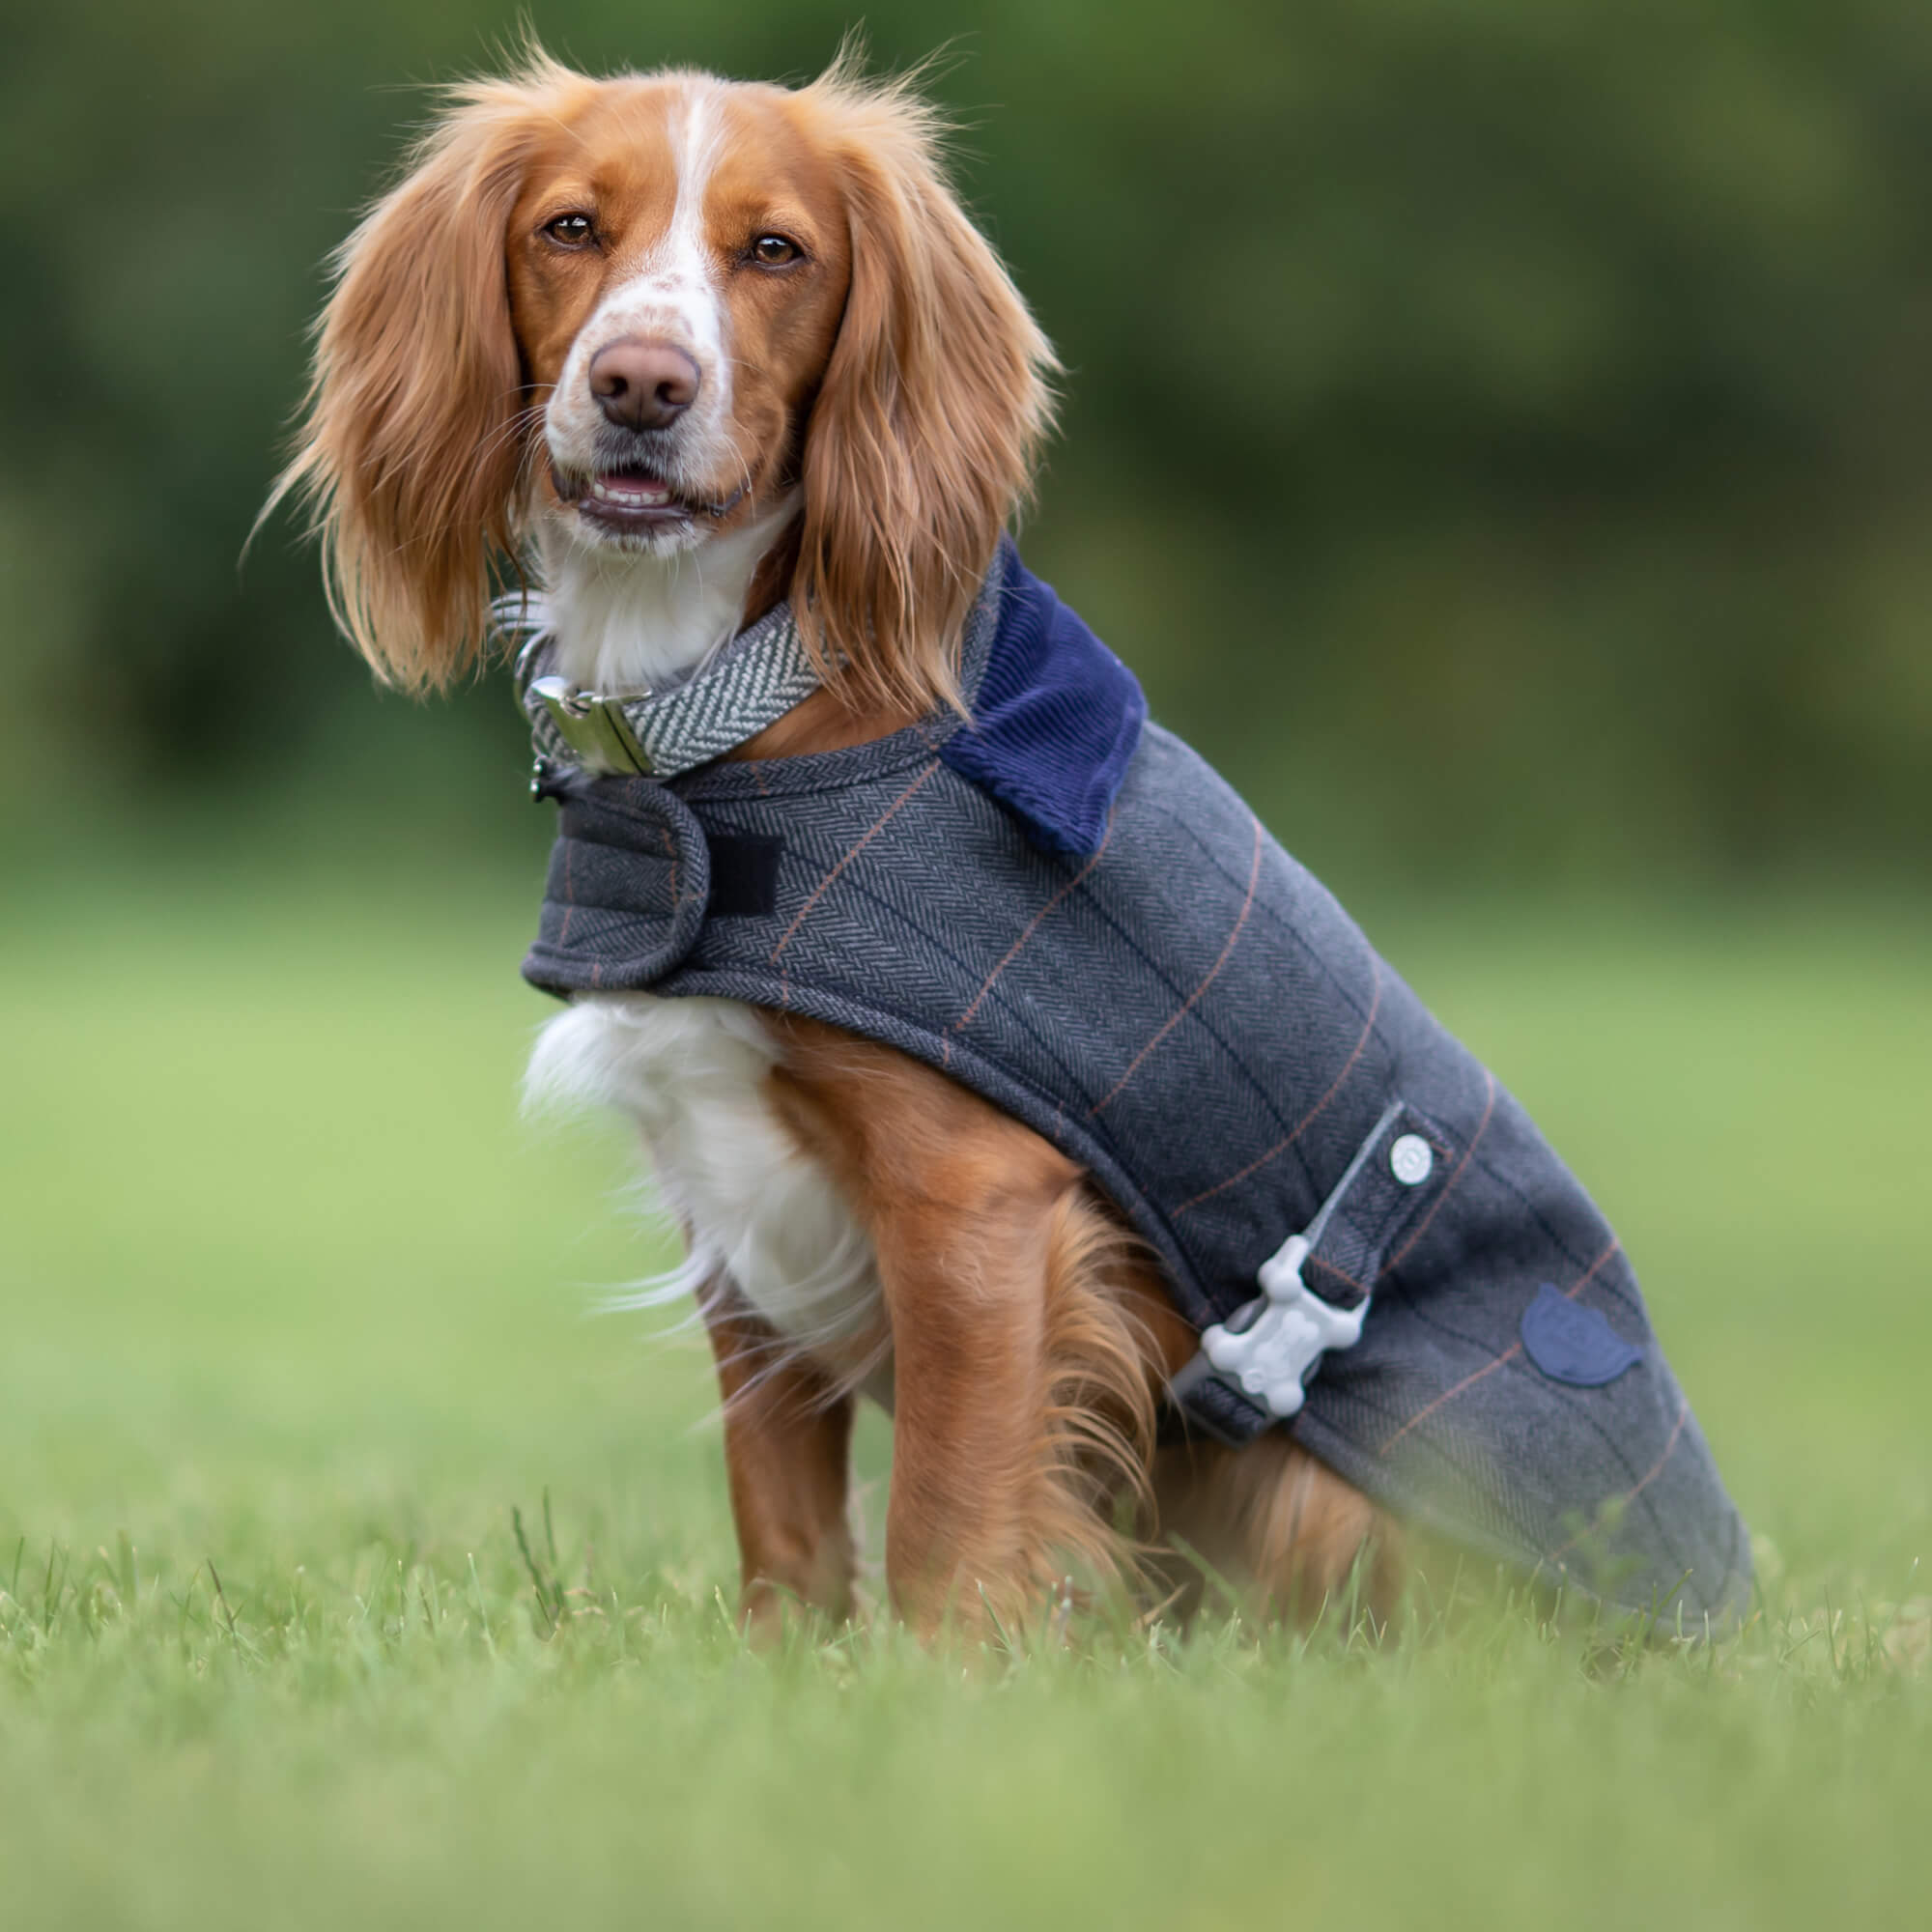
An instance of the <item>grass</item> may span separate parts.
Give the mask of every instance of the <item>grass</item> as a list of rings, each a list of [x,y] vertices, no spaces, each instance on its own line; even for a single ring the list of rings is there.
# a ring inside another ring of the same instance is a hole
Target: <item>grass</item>
[[[0,1174],[0,1921],[25,1927],[637,1924],[1198,1926],[1276,1922],[1740,1926],[1922,1922],[1932,1872],[1932,1430],[1925,1421],[1932,1314],[1920,1237],[1931,1160],[1932,930],[1866,907],[1665,915],[1414,912],[1376,926],[1400,967],[1516,1089],[1589,1180],[1638,1262],[1661,1331],[1762,1548],[1763,1606],[1742,1637],[1697,1653],[1607,1647],[1504,1605],[1378,1643],[1339,1616],[1309,1638],[1085,1626],[966,1673],[883,1631],[765,1660],[743,1650],[725,1608],[734,1562],[702,1346],[585,1313],[598,1293],[663,1259],[632,1209],[622,1135],[521,1123],[514,1084],[541,1002],[514,980],[530,895],[482,878],[444,880],[433,897],[314,866],[194,875],[161,867],[18,886],[0,941],[10,1022]],[[860,1442],[875,1516],[889,1448],[876,1423]]]

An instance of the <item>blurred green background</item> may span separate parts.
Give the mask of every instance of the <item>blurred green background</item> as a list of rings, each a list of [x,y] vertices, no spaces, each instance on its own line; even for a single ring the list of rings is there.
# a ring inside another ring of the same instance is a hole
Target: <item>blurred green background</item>
[[[1603,0],[1202,0],[1180,12],[1140,0],[886,0],[864,14],[881,66],[952,49],[934,90],[963,122],[962,182],[1070,367],[1067,409],[1027,550],[1147,681],[1158,711],[1230,771],[1293,847],[1344,885],[1736,884],[1820,874],[1920,882],[1932,810],[1932,12],[1904,0],[1716,0],[1699,8]],[[298,820],[430,795],[434,838],[504,839],[520,734],[500,691],[428,716],[384,699],[327,630],[312,559],[278,522],[238,576],[237,558],[296,398],[321,262],[387,171],[432,83],[474,69],[517,30],[515,10],[468,0],[345,0],[326,8],[78,0],[14,20],[0,91],[6,278],[0,554],[14,661],[0,735],[0,793],[21,816],[243,807]],[[592,68],[689,60],[741,74],[805,77],[826,61],[854,13],[820,0],[746,0],[727,8],[549,0],[530,18],[554,51]]]

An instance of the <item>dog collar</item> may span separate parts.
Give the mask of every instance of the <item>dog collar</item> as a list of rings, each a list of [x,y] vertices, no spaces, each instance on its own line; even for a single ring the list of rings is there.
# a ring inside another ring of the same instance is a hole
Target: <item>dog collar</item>
[[[916,728],[925,748],[1012,812],[1034,846],[1060,856],[1086,859],[1096,853],[1148,715],[1145,697],[1131,672],[1042,582],[1026,571],[1010,539],[1004,539],[964,626],[957,669],[969,718],[940,708]],[[788,603],[781,605],[721,648],[695,677],[656,693],[599,694],[578,690],[557,673],[546,600],[535,591],[501,596],[493,607],[496,628],[518,649],[515,679],[538,757],[532,795],[553,795],[562,766],[596,777],[671,779],[715,761],[772,724],[821,682],[803,649]],[[828,770],[822,760],[805,760],[815,783]],[[767,796],[777,779],[761,773],[754,788]]]
[[[538,762],[577,766],[593,775],[671,777],[715,760],[770,725],[817,689],[821,681],[802,643],[788,604],[781,604],[722,646],[697,672],[678,683],[656,691],[603,693],[582,691],[558,673],[547,602],[539,590],[502,595],[492,606],[497,632],[517,646],[514,685],[528,723]]]

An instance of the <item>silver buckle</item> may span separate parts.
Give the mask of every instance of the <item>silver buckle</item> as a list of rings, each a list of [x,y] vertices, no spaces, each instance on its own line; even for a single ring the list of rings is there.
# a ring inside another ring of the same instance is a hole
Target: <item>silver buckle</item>
[[[553,675],[536,678],[527,688],[543,704],[554,727],[588,771],[601,774],[651,774],[653,766],[622,710],[620,700],[580,691],[561,676]]]

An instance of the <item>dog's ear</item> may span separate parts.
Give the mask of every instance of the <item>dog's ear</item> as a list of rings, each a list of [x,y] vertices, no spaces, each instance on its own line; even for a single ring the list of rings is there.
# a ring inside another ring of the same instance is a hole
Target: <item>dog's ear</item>
[[[293,457],[263,514],[293,490],[308,502],[322,546],[330,609],[339,625],[385,680],[415,689],[444,687],[474,665],[485,641],[492,560],[513,553],[528,425],[506,285],[505,234],[551,92],[570,76],[537,57],[520,77],[454,88],[447,110],[412,155],[407,172],[336,254],[336,286],[319,324],[310,385]]]
[[[845,195],[853,263],[845,311],[808,426],[803,455],[804,520],[791,597],[803,637],[830,685],[855,703],[923,711],[936,701],[957,702],[957,653],[963,623],[1007,520],[1027,494],[1039,445],[1051,424],[1053,354],[995,253],[954,198],[937,162],[937,117],[905,84],[865,84],[842,63],[806,93],[824,111]]]

